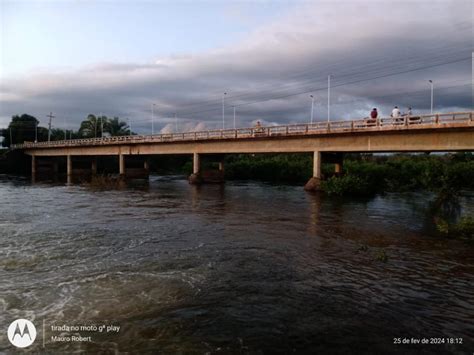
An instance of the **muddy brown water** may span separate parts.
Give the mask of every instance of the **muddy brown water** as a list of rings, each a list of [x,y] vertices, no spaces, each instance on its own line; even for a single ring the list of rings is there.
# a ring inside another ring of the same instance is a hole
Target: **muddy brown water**
[[[474,244],[463,241],[442,239],[434,235],[428,208],[432,195],[426,192],[386,194],[369,199],[341,199],[306,193],[300,186],[278,186],[255,182],[228,182],[224,185],[190,186],[183,178],[151,176],[150,183],[117,190],[98,190],[85,186],[42,183],[33,184],[24,180],[2,176],[0,180],[0,352],[13,353],[17,350],[7,340],[6,328],[16,318],[33,320],[38,332],[37,339],[26,351],[38,353],[173,353],[272,354],[278,353],[405,354],[471,354],[474,350]],[[118,333],[90,333],[92,342],[60,342],[51,340],[51,325],[108,324],[121,326]],[[398,339],[446,339],[442,344],[394,344]],[[463,209],[474,211],[474,192],[465,192],[462,199]],[[448,344],[449,339],[462,339],[462,344]]]

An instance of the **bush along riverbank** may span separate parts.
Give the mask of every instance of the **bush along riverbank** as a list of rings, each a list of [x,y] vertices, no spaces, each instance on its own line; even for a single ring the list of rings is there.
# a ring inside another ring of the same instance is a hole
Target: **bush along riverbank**
[[[434,191],[446,185],[469,189],[474,189],[474,154],[418,155],[400,155],[380,156],[348,154],[344,159],[342,176],[334,176],[334,164],[322,164],[322,173],[326,178],[322,183],[321,190],[330,195],[362,195],[366,196],[387,191],[412,191],[421,189]],[[312,156],[304,154],[256,155],[233,155],[226,158],[224,163],[226,180],[242,179],[252,179],[273,182],[304,183],[312,176]]]
[[[458,189],[474,189],[474,156],[470,154],[450,154],[439,156],[416,155],[400,155],[381,157],[366,157],[354,160],[349,158],[344,160],[344,175],[340,177],[332,177],[324,181],[321,187],[324,192],[331,195],[369,195],[389,191],[399,192],[404,191],[424,190],[437,191],[446,186],[454,186]]]

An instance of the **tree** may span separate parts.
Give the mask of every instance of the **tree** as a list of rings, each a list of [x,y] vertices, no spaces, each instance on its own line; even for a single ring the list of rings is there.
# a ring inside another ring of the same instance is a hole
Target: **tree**
[[[35,141],[37,131],[38,140],[44,140],[44,134],[47,138],[47,130],[42,127],[37,127],[39,121],[33,116],[26,114],[22,114],[21,116],[17,115],[12,116],[12,120],[9,124],[8,128],[4,129],[3,132],[4,140],[2,145],[8,147],[12,144],[17,144],[22,143],[26,141]]]
[[[109,132],[111,136],[120,136],[129,135],[130,133],[129,127],[126,122],[122,121],[117,117],[113,117],[115,118],[108,120],[107,125],[107,132]]]
[[[51,130],[51,141],[64,140],[65,138],[65,131],[62,129],[55,128]]]
[[[87,120],[82,121],[79,129],[79,133],[80,133],[82,137],[91,138],[97,137],[101,129],[101,124],[104,120],[104,116],[98,117],[92,114],[89,114],[86,119]]]

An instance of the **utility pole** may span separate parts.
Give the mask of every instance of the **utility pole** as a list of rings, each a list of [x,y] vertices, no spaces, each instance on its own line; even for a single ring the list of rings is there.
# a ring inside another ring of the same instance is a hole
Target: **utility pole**
[[[13,143],[12,138],[12,129],[11,126],[9,130],[10,132],[10,147]]]
[[[50,142],[51,138],[51,132],[52,118],[55,118],[55,115],[54,117],[51,111],[50,114],[45,117],[49,117],[48,130],[48,142]]]
[[[311,124],[313,124],[313,120],[314,104],[314,96],[312,95],[310,95],[311,99],[311,115],[310,120]]]
[[[66,121],[64,117],[63,121],[64,125],[64,140],[67,140],[67,134]]]
[[[222,120],[223,126],[222,128],[224,131],[225,127],[225,97],[227,93],[225,92],[224,91],[222,98],[222,118],[223,122]]]
[[[129,125],[129,134],[131,137],[132,133],[131,120],[130,118],[129,118],[127,118]]]
[[[39,121],[35,120],[35,143],[37,143],[38,139],[38,134],[37,136],[38,130],[37,131],[38,126],[38,122]]]
[[[177,134],[178,130],[178,122],[177,113],[174,113],[175,125],[175,131]]]
[[[328,114],[327,112],[328,118],[328,123],[330,120],[330,91],[331,79],[331,75],[328,75],[328,106],[327,110],[328,108]]]

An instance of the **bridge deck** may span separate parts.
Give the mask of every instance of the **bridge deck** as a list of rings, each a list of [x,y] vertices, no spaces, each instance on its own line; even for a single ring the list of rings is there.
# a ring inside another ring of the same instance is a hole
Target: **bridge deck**
[[[473,112],[455,112],[449,113],[393,118],[366,119],[324,122],[318,122],[310,124],[300,124],[255,128],[246,128],[175,133],[151,135],[143,135],[121,136],[99,138],[66,140],[46,142],[28,142],[12,145],[10,149],[28,149],[32,148],[41,149],[45,148],[78,147],[131,144],[187,142],[217,140],[232,140],[292,137],[293,136],[322,136],[370,132],[390,132],[406,130],[438,130],[458,128],[474,128],[474,117]]]

